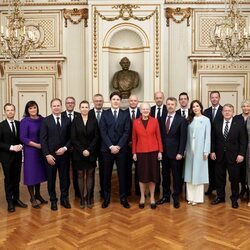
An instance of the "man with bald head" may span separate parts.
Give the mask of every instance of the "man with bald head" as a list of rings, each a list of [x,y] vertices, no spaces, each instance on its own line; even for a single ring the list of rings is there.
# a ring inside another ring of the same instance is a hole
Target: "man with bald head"
[[[140,117],[140,111],[138,107],[137,108],[138,104],[139,101],[137,96],[135,95],[130,95],[129,100],[129,108],[126,110],[130,117],[131,127],[131,128],[128,140],[128,144],[127,161],[127,195],[131,195],[132,181],[132,171],[133,161],[134,163],[135,165],[135,193],[138,195],[140,195],[139,183],[138,180],[136,168],[136,161],[135,163],[133,160],[132,149],[132,130],[133,120],[134,120]]]

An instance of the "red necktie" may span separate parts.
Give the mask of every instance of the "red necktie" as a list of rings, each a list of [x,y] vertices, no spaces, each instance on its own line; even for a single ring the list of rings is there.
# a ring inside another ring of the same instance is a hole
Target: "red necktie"
[[[168,134],[170,127],[170,120],[172,116],[168,116],[166,123],[165,127],[166,125],[166,133]]]

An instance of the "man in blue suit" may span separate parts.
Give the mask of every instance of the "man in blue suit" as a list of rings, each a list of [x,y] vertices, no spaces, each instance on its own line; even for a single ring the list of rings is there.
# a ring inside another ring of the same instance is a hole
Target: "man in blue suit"
[[[162,179],[163,192],[163,196],[157,203],[158,205],[170,202],[171,188],[170,190],[171,183],[170,171],[172,171],[173,181],[173,192],[172,196],[174,201],[174,208],[180,208],[179,197],[181,182],[180,178],[181,162],[183,158],[186,145],[187,135],[187,123],[186,119],[175,112],[177,105],[177,99],[173,97],[169,97],[166,103],[167,111],[167,115],[162,116],[160,120],[161,135],[163,142]]]
[[[101,152],[103,153],[104,169],[104,200],[101,208],[107,208],[110,202],[111,182],[112,173],[114,161],[116,163],[119,181],[120,201],[124,208],[131,208],[127,200],[126,187],[126,164],[127,146],[130,129],[130,118],[127,112],[120,109],[121,97],[120,93],[116,91],[110,94],[110,98],[111,108],[104,112],[102,116],[99,124],[100,132],[102,140],[101,145]]]

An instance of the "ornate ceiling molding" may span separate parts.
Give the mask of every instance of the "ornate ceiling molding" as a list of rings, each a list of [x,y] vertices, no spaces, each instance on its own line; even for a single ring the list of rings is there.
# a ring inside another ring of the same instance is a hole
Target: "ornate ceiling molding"
[[[166,24],[168,28],[170,23],[170,19],[171,19],[176,23],[182,23],[186,18],[187,20],[187,26],[190,26],[190,20],[189,22],[191,15],[192,9],[190,8],[181,8],[179,7],[175,9],[171,8],[166,8]]]
[[[75,24],[79,24],[84,18],[84,26],[87,27],[88,27],[88,22],[87,24],[88,16],[88,8],[80,9],[75,8],[71,10],[69,9],[65,9],[63,10],[63,14],[65,21],[65,27],[67,27],[67,23],[68,19],[71,23]],[[77,19],[74,17],[78,17]]]

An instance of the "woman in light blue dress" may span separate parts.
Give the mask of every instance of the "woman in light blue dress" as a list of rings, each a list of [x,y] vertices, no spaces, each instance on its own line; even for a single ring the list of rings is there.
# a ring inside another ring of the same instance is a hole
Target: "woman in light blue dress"
[[[186,181],[187,199],[189,204],[195,205],[198,203],[204,203],[204,184],[207,184],[209,182],[208,173],[208,156],[210,152],[211,136],[211,127],[209,119],[203,115],[203,107],[201,102],[197,100],[191,101],[188,131],[185,159],[184,178],[185,183]]]

